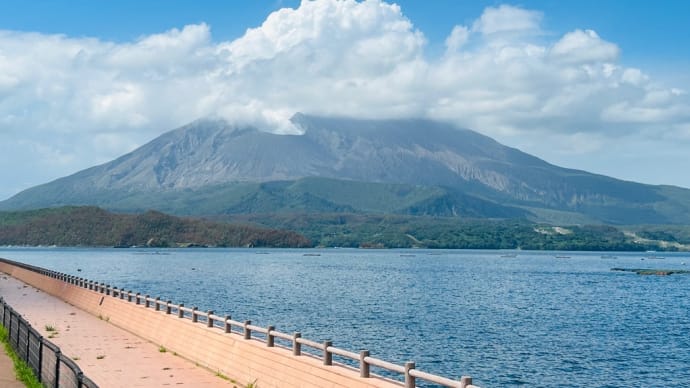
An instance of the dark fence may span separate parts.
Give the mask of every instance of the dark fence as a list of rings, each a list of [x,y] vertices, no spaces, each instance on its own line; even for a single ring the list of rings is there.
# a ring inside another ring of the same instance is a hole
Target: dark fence
[[[18,356],[27,363],[39,380],[45,387],[66,388],[97,388],[98,386],[85,375],[74,361],[62,354],[59,347],[41,336],[28,322],[0,297],[0,323],[8,330],[8,341]]]

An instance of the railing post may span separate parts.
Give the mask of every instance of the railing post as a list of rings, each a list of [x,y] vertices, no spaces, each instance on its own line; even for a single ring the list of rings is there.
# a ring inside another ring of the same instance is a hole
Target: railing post
[[[332,365],[332,353],[328,351],[328,347],[332,346],[332,341],[330,340],[326,340],[323,344],[323,364],[328,366]]]
[[[360,365],[360,377],[365,378],[369,378],[370,376],[370,366],[365,360],[365,358],[370,356],[370,354],[369,350],[361,350],[360,353],[360,359],[359,357]]]
[[[43,354],[43,337],[39,335],[38,342],[39,340],[38,358],[37,377],[39,382],[42,382],[42,374]]]
[[[145,306],[145,308],[149,308],[150,304],[149,299],[150,295],[146,294],[144,298]]]
[[[26,360],[27,364],[29,363],[30,347],[30,341],[31,337],[30,326],[27,321],[26,325],[27,327],[27,334],[26,353]]]
[[[213,327],[213,320],[211,317],[211,315],[215,312],[212,310],[208,310],[207,313],[207,327]]]
[[[166,303],[166,314],[171,314],[171,302],[169,299]]]
[[[83,386],[83,376],[84,376],[82,371],[80,371],[76,374],[77,380],[77,388],[82,388]]]
[[[275,339],[274,335],[271,334],[271,331],[275,330],[275,327],[271,325],[270,324],[267,328],[267,334],[266,341],[267,347],[274,347],[274,339]]]
[[[297,356],[301,355],[301,345],[298,341],[299,338],[301,338],[301,333],[299,332],[294,332],[293,335],[293,355]]]
[[[118,289],[115,285],[112,289],[112,296],[116,298],[118,297]]]
[[[415,369],[415,362],[411,361],[405,363],[404,368],[404,378],[405,388],[415,388],[415,377],[411,375],[410,374],[410,370]]]
[[[243,330],[243,335],[245,340],[251,339],[251,331],[248,327],[251,323],[251,321],[250,320],[246,320],[244,321]]]
[[[184,304],[180,303],[178,306],[178,318],[183,318],[184,316],[184,312],[183,310]]]
[[[472,385],[472,378],[469,376],[462,376],[460,380],[460,388],[465,388],[471,385]]]
[[[138,305],[140,304],[140,293],[136,293],[135,298],[135,304]]]
[[[225,333],[231,333],[231,323],[227,321],[231,320],[231,316],[230,315],[226,315],[224,319],[224,329]]]
[[[198,317],[197,312],[198,309],[195,305],[192,310],[192,322],[196,323],[198,321]]]
[[[127,298],[128,302],[132,302],[132,290],[129,290],[127,293]]]
[[[154,304],[155,302],[154,308],[155,306],[155,311],[159,311],[160,309],[159,305],[160,297],[156,297],[155,300]]]
[[[105,287],[105,292],[108,297],[111,293],[111,290],[110,285],[106,284]]]
[[[55,366],[54,377],[55,375],[55,380],[54,384],[55,388],[59,388],[59,384],[60,378],[59,379],[60,371],[60,359],[61,351],[58,349],[55,353],[56,361]]]

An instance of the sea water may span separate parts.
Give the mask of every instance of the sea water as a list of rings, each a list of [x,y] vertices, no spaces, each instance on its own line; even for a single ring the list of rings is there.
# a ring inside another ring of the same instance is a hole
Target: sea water
[[[319,342],[330,339],[335,346],[353,351],[369,349],[373,357],[400,364],[413,359],[418,369],[452,378],[471,374],[475,384],[485,387],[530,386],[545,387],[586,386],[609,387],[648,386],[679,387],[690,385],[690,275],[647,276],[611,271],[611,267],[690,269],[690,254],[603,253],[336,249],[314,250],[234,249],[70,249],[0,248],[0,256],[104,283],[224,315],[260,326],[273,325],[282,332],[300,331],[303,337]]]

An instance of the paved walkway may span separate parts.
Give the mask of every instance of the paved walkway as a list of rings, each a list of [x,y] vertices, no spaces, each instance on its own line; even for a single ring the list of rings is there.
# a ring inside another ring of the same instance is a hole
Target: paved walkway
[[[4,345],[0,343],[0,387],[7,388],[25,388],[24,384],[16,379],[13,362],[5,352]]]
[[[107,322],[5,274],[0,273],[0,295],[37,330],[45,337],[60,347],[62,352],[74,360],[86,375],[101,387],[150,387],[173,386],[202,387],[232,387],[237,385],[219,377],[213,372],[197,366],[194,362],[188,361]],[[9,387],[0,377],[0,387]],[[4,378],[4,369],[0,360],[0,372]],[[56,330],[48,332],[45,327],[52,327]]]

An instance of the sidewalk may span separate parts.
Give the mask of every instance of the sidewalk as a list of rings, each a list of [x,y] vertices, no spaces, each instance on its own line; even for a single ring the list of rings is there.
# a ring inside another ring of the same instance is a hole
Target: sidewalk
[[[4,346],[0,343],[0,387],[7,388],[25,388],[24,384],[16,379],[15,374],[13,362],[5,352]]]
[[[87,376],[101,387],[159,387],[163,386],[212,387],[227,387],[242,386],[220,378],[213,372],[197,366],[193,362],[186,360],[111,324],[104,320],[91,315],[48,294],[25,284],[0,272],[0,295],[37,330],[45,337],[60,347],[63,353],[73,359]],[[11,371],[10,377],[15,377],[11,362],[6,369],[0,360],[0,387],[13,387],[5,384],[5,370]],[[54,329],[49,332],[46,328]]]

